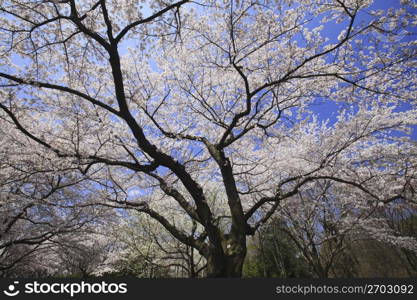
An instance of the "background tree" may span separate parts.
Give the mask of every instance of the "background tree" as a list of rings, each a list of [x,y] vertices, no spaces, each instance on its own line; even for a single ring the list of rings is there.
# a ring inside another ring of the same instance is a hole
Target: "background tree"
[[[253,239],[249,239],[248,255],[244,265],[244,276],[253,277],[338,277],[342,278],[357,277],[402,277],[415,276],[413,261],[415,253],[415,231],[413,227],[415,216],[415,204],[409,202],[399,201],[385,205],[379,205],[372,207],[367,200],[360,206],[361,199],[352,198],[352,192],[343,187],[339,189],[327,181],[318,181],[286,206],[281,206],[275,214],[281,219],[273,218],[260,229]]]
[[[316,277],[324,278],[329,277],[331,269],[343,253],[346,246],[344,240],[349,232],[355,227],[357,221],[352,220],[353,216],[353,208],[349,206],[351,199],[343,197],[348,193],[339,194],[337,189],[333,186],[331,181],[317,181],[307,189],[299,193],[294,200],[281,207],[279,214],[283,220],[285,226],[282,229],[292,241],[309,266]],[[354,199],[353,203],[355,208],[359,203],[358,199]]]
[[[291,203],[297,195],[317,180],[328,180],[347,187],[355,199],[368,198],[367,206],[402,199],[406,201],[415,198],[415,148],[409,130],[416,123],[415,98],[415,43],[413,39],[415,4],[404,0],[393,9],[375,10],[370,0],[282,1],[120,1],[115,0],[13,1],[0,1],[0,34],[1,122],[14,129],[10,136],[17,135],[27,149],[34,146],[54,164],[69,164],[75,180],[89,182],[95,196],[87,205],[132,209],[152,217],[181,243],[198,251],[207,260],[207,276],[240,277],[246,252],[246,239],[271,217],[281,203]],[[320,101],[340,107],[333,122],[322,122],[315,105]],[[219,186],[221,214],[208,201],[209,190],[203,184],[209,180]],[[174,208],[186,216],[180,225],[168,217]],[[138,196],[131,193],[133,187],[143,189]]]
[[[243,277],[267,277],[290,278],[301,278],[312,277],[312,274],[309,263],[304,259],[302,254],[284,229],[286,225],[281,220],[274,218],[262,227],[253,238],[248,240],[248,253],[243,268]]]
[[[380,225],[375,235],[375,231],[362,233],[363,239],[368,239],[368,242],[365,240],[355,246],[357,252],[356,256],[361,259],[362,265],[371,264],[367,262],[382,256],[386,263],[379,268],[382,275],[389,277],[399,276],[403,277],[408,276],[413,277],[417,277],[416,262],[416,244],[408,240],[414,241],[417,238],[416,233],[416,203],[410,202],[397,201],[397,203],[392,203],[388,205],[380,206],[373,216],[378,219]],[[360,276],[373,276],[374,272],[378,272],[378,268],[363,268],[362,272]],[[390,234],[396,236],[396,239],[384,239],[378,238],[386,232],[390,232]]]
[[[146,215],[133,213],[125,217],[125,220],[122,225],[113,232],[118,242],[124,245],[125,254],[119,265],[119,272],[123,274],[138,277],[150,278],[159,277],[188,277],[190,278],[201,277],[206,266],[204,258],[192,248],[179,242],[171,235],[160,227],[156,221]],[[180,222],[184,216],[180,214],[173,212],[172,218]],[[197,223],[193,229],[196,230]]]
[[[2,137],[2,142],[0,146],[0,272],[1,276],[20,276],[25,277],[50,275],[56,272],[58,267],[55,260],[49,260],[48,266],[42,256],[47,257],[51,251],[56,248],[56,241],[64,236],[83,232],[91,224],[102,220],[110,214],[109,210],[102,207],[84,206],[78,206],[82,198],[90,202],[93,196],[88,194],[88,184],[80,186],[81,182],[72,176],[74,171],[72,167],[64,163],[52,164],[50,160],[35,146],[29,149],[22,146],[22,142],[6,122],[0,130]]]

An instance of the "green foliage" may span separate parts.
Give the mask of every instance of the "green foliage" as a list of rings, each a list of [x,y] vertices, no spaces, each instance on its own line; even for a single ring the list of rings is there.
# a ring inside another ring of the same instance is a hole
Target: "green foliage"
[[[243,277],[268,277],[287,278],[312,277],[310,268],[293,242],[283,229],[285,225],[281,223],[277,218],[267,226],[261,229],[257,235],[250,242],[248,246],[248,254],[243,269]]]

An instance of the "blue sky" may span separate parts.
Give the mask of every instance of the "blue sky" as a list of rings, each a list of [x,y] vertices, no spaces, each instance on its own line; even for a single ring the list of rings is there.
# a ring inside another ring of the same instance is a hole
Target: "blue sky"
[[[343,108],[347,104],[340,103],[336,103],[322,98],[318,98],[314,104],[309,108],[317,114],[319,120],[324,121],[328,120],[330,124],[334,124],[337,119],[339,109]],[[375,0],[371,7],[366,9],[366,11],[382,9],[380,10],[386,10],[392,7],[396,8],[400,7],[400,0]],[[332,24],[332,26],[327,26],[323,29],[322,34],[329,38],[330,38],[330,42],[335,42],[341,30],[346,27],[346,23],[341,23],[339,24]],[[362,21],[366,21],[370,19],[366,13],[362,12],[359,14],[355,24],[356,24]],[[403,111],[407,110],[411,108],[411,104],[403,102],[398,108],[397,111]],[[415,140],[417,140],[417,126],[413,126],[412,137]],[[416,37],[412,34],[411,36],[405,37],[402,41],[410,41]],[[313,27],[318,26],[318,23],[312,23],[311,26]],[[415,32],[416,32],[416,28],[409,28]]]

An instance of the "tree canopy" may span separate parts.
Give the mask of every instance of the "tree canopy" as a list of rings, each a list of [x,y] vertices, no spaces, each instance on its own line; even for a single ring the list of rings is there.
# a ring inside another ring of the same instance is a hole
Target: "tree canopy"
[[[207,275],[215,277],[240,277],[246,253],[246,239],[276,214],[286,215],[296,224],[308,224],[309,229],[320,227],[327,239],[336,234],[330,226],[337,227],[338,233],[361,228],[379,240],[399,244],[408,251],[417,251],[415,237],[401,235],[381,224],[382,218],[373,214],[378,208],[401,203],[416,207],[417,149],[413,128],[417,125],[416,94],[416,2],[402,0],[379,6],[371,0],[233,0],[159,1],[119,0],[1,0],[0,5],[0,208],[7,216],[1,228],[1,250],[7,243],[2,238],[14,225],[18,232],[25,220],[37,225],[33,236],[19,239],[27,244],[42,244],[42,235],[49,240],[69,226],[95,226],[101,217],[114,209],[123,217],[121,210],[135,210],[154,220],[176,241],[198,252],[207,262]],[[31,219],[42,206],[53,211],[38,220]],[[14,233],[10,243],[19,241]]]

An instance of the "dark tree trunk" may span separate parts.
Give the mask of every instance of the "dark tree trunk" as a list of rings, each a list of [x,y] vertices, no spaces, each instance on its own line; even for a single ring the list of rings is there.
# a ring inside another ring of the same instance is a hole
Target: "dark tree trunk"
[[[246,255],[246,240],[245,236],[239,238],[231,237],[226,235],[223,240],[222,244],[222,248],[218,248],[212,247],[209,252],[207,259],[207,277],[216,278],[240,278],[242,275],[242,271],[243,265]]]
[[[211,256],[207,263],[207,277],[222,278],[240,278],[242,275],[242,271],[243,263],[246,255],[238,254],[240,255],[228,256],[224,255],[218,256]]]

